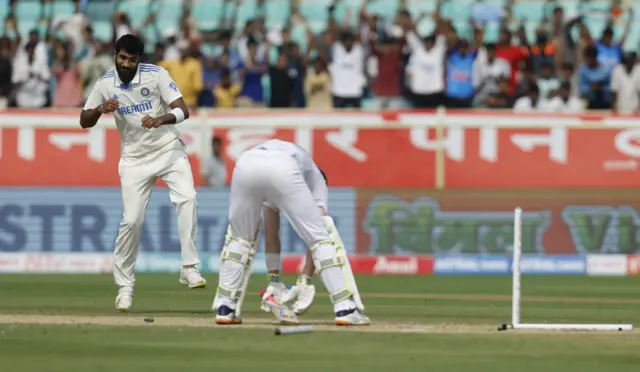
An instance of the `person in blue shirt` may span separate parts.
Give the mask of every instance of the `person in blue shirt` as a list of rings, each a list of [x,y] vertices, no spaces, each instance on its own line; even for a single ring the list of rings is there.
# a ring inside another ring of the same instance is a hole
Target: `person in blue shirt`
[[[447,108],[471,108],[474,96],[474,90],[472,80],[472,74],[473,66],[476,56],[475,52],[470,51],[468,42],[462,39],[458,41],[457,48],[452,49],[447,56],[446,67],[446,86]]]
[[[613,39],[614,35],[613,29],[611,27],[607,27],[603,32],[602,37],[599,41],[595,42],[595,46],[598,52],[598,62],[603,66],[611,69],[621,62],[622,52],[622,43],[624,39],[619,43],[615,43]]]
[[[587,46],[584,51],[584,63],[580,66],[579,73],[579,78],[580,90],[582,97],[588,101],[588,109],[609,109],[611,106],[611,96],[610,89],[611,69],[598,61],[598,49],[594,46]]]
[[[309,54],[307,53],[304,57],[301,53],[299,45],[291,41],[287,46],[288,72],[293,80],[293,101],[294,107],[301,108],[306,107],[306,102],[304,90],[304,82],[308,61]]]

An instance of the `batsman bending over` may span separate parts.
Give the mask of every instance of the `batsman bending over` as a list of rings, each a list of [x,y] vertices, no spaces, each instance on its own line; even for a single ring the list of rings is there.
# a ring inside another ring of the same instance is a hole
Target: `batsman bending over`
[[[334,305],[335,325],[365,325],[371,322],[364,314],[352,273],[342,247],[330,234],[326,224],[317,207],[311,189],[315,184],[324,183],[322,175],[309,154],[293,143],[277,140],[270,140],[243,153],[237,161],[232,176],[229,209],[230,232],[234,235],[226,241],[221,258],[218,290],[212,308],[217,312],[216,319],[217,324],[238,324],[243,320],[236,314],[241,312],[242,293],[249,276],[244,274],[255,254],[261,210],[264,202],[277,209],[285,212],[293,228],[308,246],[315,265]]]
[[[278,210],[266,204],[263,208],[263,214],[265,233],[266,264],[268,272],[268,286],[262,298],[261,309],[266,312],[271,312],[271,307],[266,303],[271,295],[280,303],[289,303],[295,300],[291,309],[298,315],[305,313],[312,305],[315,295],[315,286],[310,282],[315,272],[315,267],[312,256],[308,250],[302,273],[291,290],[287,291],[285,284],[280,280],[281,246],[279,237],[280,215]],[[346,250],[332,218],[327,215],[328,197],[327,178],[324,172],[320,169],[324,182],[311,185],[312,194],[329,233],[332,239],[338,244],[342,254],[346,256]],[[354,281],[353,286],[354,299],[359,308],[364,308]],[[349,265],[348,270],[352,271],[347,259],[345,266]]]

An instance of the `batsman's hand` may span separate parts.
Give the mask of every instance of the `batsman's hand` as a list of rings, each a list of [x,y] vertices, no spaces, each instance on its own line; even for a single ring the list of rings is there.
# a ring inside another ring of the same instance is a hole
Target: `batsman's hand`
[[[147,115],[146,115],[142,118],[141,123],[142,121],[142,127],[148,129],[161,127],[164,124],[162,120],[158,118],[153,118]]]
[[[113,112],[119,108],[119,102],[115,98],[111,98],[108,100],[100,106],[99,105],[98,111],[104,114]]]

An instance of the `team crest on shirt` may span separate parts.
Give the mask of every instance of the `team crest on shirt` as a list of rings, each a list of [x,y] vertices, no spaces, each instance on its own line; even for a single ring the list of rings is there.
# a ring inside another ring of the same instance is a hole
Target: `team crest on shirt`
[[[147,87],[143,87],[141,90],[141,95],[145,97],[149,95],[150,91]]]

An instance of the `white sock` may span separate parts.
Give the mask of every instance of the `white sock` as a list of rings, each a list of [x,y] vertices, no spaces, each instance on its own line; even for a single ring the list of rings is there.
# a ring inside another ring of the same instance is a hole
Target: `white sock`
[[[266,265],[267,271],[280,270],[281,266],[281,261],[280,254],[278,253],[266,253],[265,256]]]

